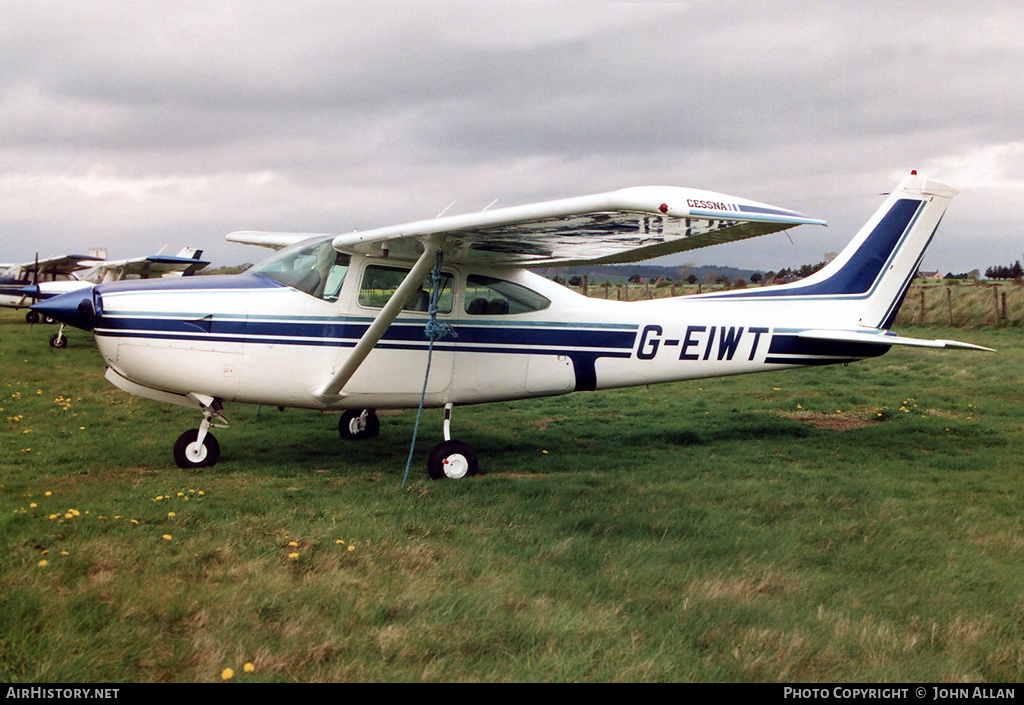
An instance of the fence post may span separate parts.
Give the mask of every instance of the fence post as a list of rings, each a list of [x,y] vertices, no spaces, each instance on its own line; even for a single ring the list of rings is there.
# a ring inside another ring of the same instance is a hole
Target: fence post
[[[582,285],[582,293],[584,297],[588,296],[588,276],[583,274]]]
[[[994,298],[994,323],[998,323],[999,319],[999,294],[998,290],[1000,286],[996,284],[992,286]]]
[[[1001,302],[1002,306],[1001,317],[1002,320],[1007,320],[1007,309],[1006,294],[1004,291],[1001,295]]]
[[[953,318],[951,302],[951,287],[947,286],[946,289],[947,297],[947,307],[949,326],[953,328]]]
[[[923,285],[920,290],[921,304],[919,322],[922,323],[925,321],[925,291]]]

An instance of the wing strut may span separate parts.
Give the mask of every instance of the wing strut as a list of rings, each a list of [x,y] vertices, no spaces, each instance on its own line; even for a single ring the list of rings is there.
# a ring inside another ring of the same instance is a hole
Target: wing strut
[[[349,356],[328,382],[322,387],[311,390],[312,395],[321,402],[329,404],[339,401],[346,395],[341,391],[402,310],[409,296],[421,283],[433,265],[436,253],[440,245],[440,236],[431,236],[423,241],[424,251],[397,289],[357,343]]]

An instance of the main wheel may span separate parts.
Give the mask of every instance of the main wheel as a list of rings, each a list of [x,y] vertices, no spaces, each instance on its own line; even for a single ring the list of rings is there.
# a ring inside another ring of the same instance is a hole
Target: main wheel
[[[177,440],[174,447],[174,457],[178,466],[183,469],[209,467],[214,465],[219,460],[219,445],[212,433],[207,433],[202,444],[197,442],[199,429],[192,429],[182,434]]]
[[[58,333],[53,335],[50,339],[49,343],[52,348],[62,349],[66,347],[68,343],[67,337]]]
[[[450,439],[439,444],[432,450],[428,459],[428,473],[432,479],[460,479],[476,475],[478,471],[477,457],[474,450],[466,443]]]
[[[38,312],[29,310],[26,314],[26,322],[30,324],[37,324],[40,320],[40,316]]]
[[[379,434],[380,424],[379,419],[373,410],[368,410],[364,420],[362,416],[362,410],[350,410],[343,411],[338,427],[341,437],[348,440],[362,440],[375,437]]]

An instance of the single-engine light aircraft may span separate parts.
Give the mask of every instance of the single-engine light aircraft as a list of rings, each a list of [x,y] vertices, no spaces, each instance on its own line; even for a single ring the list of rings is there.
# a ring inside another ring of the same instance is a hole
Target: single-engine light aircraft
[[[175,257],[161,254],[114,260],[94,260],[81,262],[87,268],[67,278],[48,281],[38,281],[32,285],[21,288],[18,293],[34,302],[46,300],[67,293],[92,288],[95,284],[130,279],[147,279],[155,277],[180,276],[190,276],[207,266],[210,262],[202,260],[202,251],[186,246]],[[65,325],[62,321],[59,331],[50,338],[50,347],[65,348],[68,340],[64,334]],[[39,314],[30,310],[30,315],[38,318]]]
[[[77,278],[74,273],[97,264],[97,257],[81,255],[61,255],[19,264],[10,264],[0,265],[0,307],[17,309],[28,308],[37,300],[24,289],[30,286],[34,287],[42,283],[65,282],[76,282]],[[26,314],[26,322],[37,323],[40,319],[40,314],[30,309]]]
[[[219,459],[219,446],[209,429],[227,427],[221,411],[230,402],[342,411],[338,432],[350,440],[378,434],[377,409],[444,407],[443,441],[429,453],[428,472],[432,478],[463,478],[478,472],[476,451],[450,436],[452,406],[853,361],[881,355],[895,345],[988,350],[968,343],[907,338],[888,331],[954,190],[913,173],[902,181],[841,254],[818,273],[795,283],[636,302],[589,299],[526,269],[581,262],[622,263],[765,234],[804,224],[825,224],[794,211],[721,194],[676,187],[644,187],[434,219],[342,235],[236,232],[228,240],[282,249],[243,274],[102,284],[83,294],[73,293],[35,305],[39,312],[94,332],[112,384],[139,396],[194,408],[203,414],[199,428],[184,432],[174,446],[174,459],[183,469],[211,466]]]

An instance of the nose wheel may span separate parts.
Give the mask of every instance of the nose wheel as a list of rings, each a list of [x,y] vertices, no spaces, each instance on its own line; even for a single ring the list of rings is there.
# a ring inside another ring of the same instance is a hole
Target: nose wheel
[[[200,441],[198,437],[200,433],[199,429],[192,429],[183,433],[177,440],[174,447],[174,457],[177,465],[181,468],[202,468],[212,466],[218,461],[220,452],[219,445],[212,433],[206,433],[204,438]]]
[[[57,349],[62,349],[67,347],[68,341],[67,337],[64,334],[64,324],[62,323],[58,332],[51,337],[49,343],[50,347]]]
[[[228,428],[228,421],[219,413],[222,407],[219,399],[191,395],[200,403],[204,418],[198,429],[192,429],[183,433],[176,441],[173,452],[175,461],[180,468],[187,469],[210,467],[217,463],[220,452],[219,445],[215,437],[209,432],[210,428]],[[214,424],[215,419],[219,422]]]

